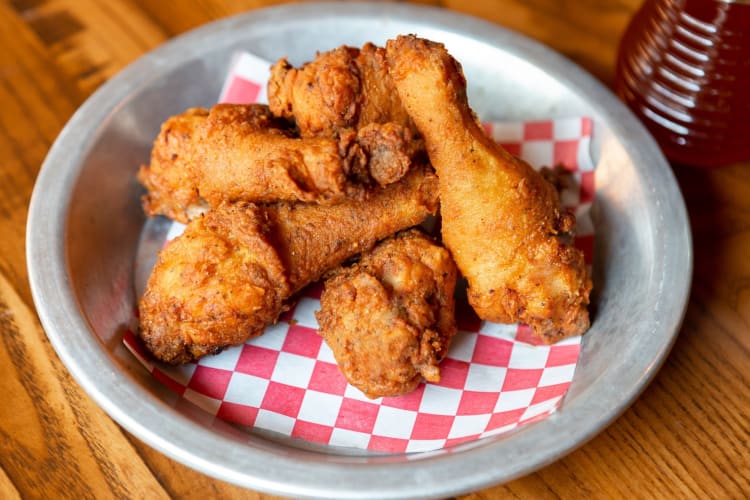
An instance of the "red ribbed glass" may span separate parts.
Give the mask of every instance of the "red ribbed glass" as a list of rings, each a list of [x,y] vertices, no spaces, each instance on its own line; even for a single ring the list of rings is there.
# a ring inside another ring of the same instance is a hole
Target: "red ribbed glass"
[[[646,0],[631,22],[621,42],[617,64],[616,89],[618,94],[640,118],[654,136],[668,158],[676,163],[706,167],[716,167],[750,158],[750,0]]]

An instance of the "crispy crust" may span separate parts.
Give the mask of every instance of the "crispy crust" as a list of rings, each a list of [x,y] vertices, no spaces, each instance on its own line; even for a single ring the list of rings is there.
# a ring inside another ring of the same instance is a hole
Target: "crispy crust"
[[[354,265],[340,270],[326,282],[321,299],[321,310],[316,312],[321,334],[333,352],[341,371],[350,383],[371,398],[401,395],[413,391],[421,381],[440,382],[439,364],[448,352],[450,341],[456,331],[454,292],[458,272],[449,252],[419,230],[414,229],[397,235],[383,242]]]
[[[572,227],[573,215],[560,211],[558,195],[553,186],[527,164],[509,154],[485,134],[468,104],[466,93],[466,82],[459,63],[448,54],[443,45],[411,36],[402,36],[387,42],[387,53],[391,74],[398,93],[425,140],[429,157],[439,177],[443,241],[452,253],[461,272],[469,282],[469,302],[481,318],[502,323],[523,322],[529,324],[540,338],[548,342],[583,333],[589,327],[588,304],[592,283],[581,252],[564,241],[561,234]]]

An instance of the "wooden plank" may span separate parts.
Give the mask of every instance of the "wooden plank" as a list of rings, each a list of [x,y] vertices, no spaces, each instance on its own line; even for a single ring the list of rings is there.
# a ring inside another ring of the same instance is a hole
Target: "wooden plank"
[[[0,364],[3,368],[3,375],[0,379],[0,390],[13,404],[0,406],[0,465],[22,497],[45,498],[56,492],[70,492],[76,497],[167,498],[165,492],[135,452],[122,432],[82,390],[57,360],[32,310],[28,308],[5,278],[0,277],[0,329],[3,337],[0,346]]]

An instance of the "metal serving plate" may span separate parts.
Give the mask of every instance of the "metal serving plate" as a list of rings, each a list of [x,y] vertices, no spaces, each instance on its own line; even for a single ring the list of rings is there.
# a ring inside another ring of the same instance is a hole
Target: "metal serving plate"
[[[629,405],[655,374],[674,341],[685,309],[692,268],[691,238],[683,200],[666,161],[646,131],[612,94],[588,74],[553,51],[504,28],[448,11],[389,3],[291,5],[255,11],[209,25],[177,38],[140,59],[99,89],[74,115],[49,152],[34,189],[28,221],[27,257],[34,300],[50,341],[74,377],[111,417],[143,441],[179,461],[212,476],[253,489],[297,497],[346,498],[425,498],[455,495],[515,478],[556,460],[598,433]],[[495,112],[481,119],[521,119],[589,115],[595,119],[596,201],[594,211],[596,230],[595,290],[592,328],[584,337],[582,354],[574,380],[560,410],[551,417],[507,435],[466,443],[439,452],[386,455],[341,449],[305,446],[302,441],[256,432],[248,433],[214,420],[188,404],[175,404],[175,396],[150,377],[122,346],[121,338],[134,308],[133,261],[144,220],[139,204],[140,189],[133,176],[147,157],[162,120],[191,106],[210,106],[216,100],[233,51],[244,49],[271,60],[287,55],[294,64],[313,58],[315,52],[345,44],[381,43],[404,32],[442,41],[462,63],[469,82],[471,104],[477,109]]]

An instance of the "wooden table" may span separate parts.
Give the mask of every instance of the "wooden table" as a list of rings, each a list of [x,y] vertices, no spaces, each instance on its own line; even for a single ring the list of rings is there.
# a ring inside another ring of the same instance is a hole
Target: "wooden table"
[[[25,221],[34,180],[50,145],[76,108],[100,85],[140,55],[172,37],[194,27],[231,14],[281,2],[270,0],[202,0],[193,2],[138,0],[0,0],[0,329],[0,392],[6,396],[0,408],[0,498],[100,497],[273,498],[210,478],[163,456],[120,428],[73,381],[49,344],[37,318],[31,297],[24,254]],[[601,497],[750,497],[750,196],[750,161],[715,171],[681,169],[676,173],[687,201],[695,243],[695,271],[689,307],[679,339],[660,373],[631,409],[597,437],[563,459],[521,479],[462,497],[472,499],[512,496],[531,498],[596,496]],[[577,2],[552,0],[448,0],[423,2],[479,16],[531,36],[567,55],[607,84],[611,84],[618,40],[640,0],[586,0]]]

